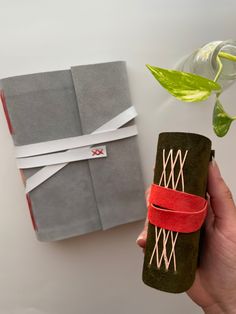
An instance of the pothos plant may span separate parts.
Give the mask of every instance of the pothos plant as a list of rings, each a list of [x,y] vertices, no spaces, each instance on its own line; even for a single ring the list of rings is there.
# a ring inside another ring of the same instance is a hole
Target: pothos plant
[[[223,90],[219,83],[217,82],[222,72],[223,68],[221,57],[231,61],[236,62],[236,56],[230,54],[222,51],[218,53],[217,58],[218,70],[214,79],[215,80],[211,80],[201,76],[181,71],[165,69],[153,66],[147,65],[147,67],[151,72],[157,81],[171,94],[178,99],[185,102],[199,102],[205,100],[214,92],[216,96],[212,122],[214,131],[217,136],[221,137],[225,136],[229,129],[232,122],[236,120],[236,116],[232,116],[227,113],[224,109],[220,101],[220,96]]]

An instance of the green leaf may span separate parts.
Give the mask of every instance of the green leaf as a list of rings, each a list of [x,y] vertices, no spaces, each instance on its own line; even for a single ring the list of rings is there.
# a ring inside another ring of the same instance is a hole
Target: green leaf
[[[187,102],[196,102],[204,100],[208,98],[213,91],[220,92],[221,86],[217,83],[213,81],[197,75],[179,71],[173,70],[164,69],[148,65],[147,66],[148,68],[159,83],[170,93],[175,97],[180,100]]]
[[[218,98],[217,98],[214,109],[213,114],[213,128],[217,136],[222,137],[226,135],[228,131],[233,120],[235,120],[235,117],[233,117],[227,114],[224,109]]]

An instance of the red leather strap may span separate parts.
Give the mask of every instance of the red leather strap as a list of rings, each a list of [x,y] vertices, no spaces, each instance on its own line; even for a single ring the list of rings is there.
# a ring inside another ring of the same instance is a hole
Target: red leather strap
[[[196,231],[200,229],[205,219],[207,210],[207,200],[199,196],[175,190],[152,184],[149,201],[148,216],[149,221],[156,226],[169,230],[185,233],[190,233]]]

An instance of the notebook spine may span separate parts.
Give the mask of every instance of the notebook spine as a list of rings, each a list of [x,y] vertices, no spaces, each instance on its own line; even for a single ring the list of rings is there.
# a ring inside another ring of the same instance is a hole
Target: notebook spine
[[[4,93],[4,91],[2,90],[0,90],[0,97],[2,104],[4,112],[8,127],[10,134],[13,135],[14,133],[14,131],[10,118],[7,107],[6,100]]]
[[[32,203],[28,192],[26,195],[26,199],[27,201],[30,214],[32,222],[33,227],[36,232],[38,230],[36,222],[34,218],[32,207]]]

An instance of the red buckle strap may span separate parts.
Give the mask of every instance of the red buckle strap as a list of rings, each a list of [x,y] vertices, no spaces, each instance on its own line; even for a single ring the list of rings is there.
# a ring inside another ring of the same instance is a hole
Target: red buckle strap
[[[185,233],[189,233],[194,232],[200,229],[205,219],[207,211],[207,203],[206,199],[196,195],[190,194],[184,192],[171,189],[154,184],[152,184],[149,201],[148,216],[150,223],[161,228],[173,231]]]

